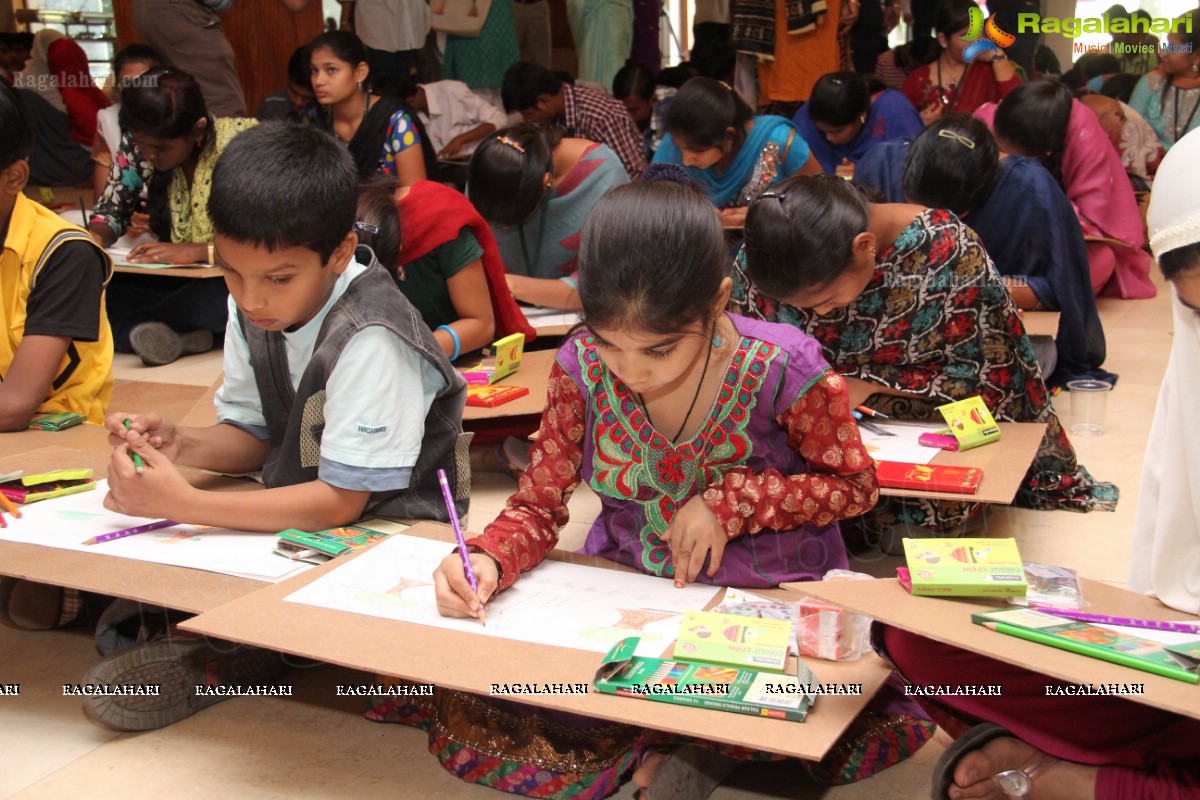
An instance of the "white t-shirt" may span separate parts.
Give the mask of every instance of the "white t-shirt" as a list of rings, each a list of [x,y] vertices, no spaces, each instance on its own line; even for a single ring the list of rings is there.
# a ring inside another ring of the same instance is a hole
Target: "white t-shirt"
[[[425,91],[428,112],[419,114],[428,134],[435,152],[439,152],[456,136],[470,131],[484,123],[491,123],[498,130],[507,127],[508,117],[504,112],[487,102],[461,81],[444,80],[421,85]],[[470,143],[460,151],[460,155],[471,154],[480,142]]]
[[[340,488],[365,491],[384,491],[405,488],[422,446],[425,419],[436,395],[447,384],[437,368],[389,330],[374,325],[354,335],[343,350],[327,383],[318,478]],[[224,383],[215,396],[216,419],[242,428],[264,441],[269,435],[247,343],[237,319],[237,308],[231,295],[224,349]],[[283,333],[291,383],[296,389],[312,356],[319,330],[332,305],[367,267],[353,261],[337,281],[329,299],[315,317],[297,331]]]
[[[357,0],[355,7],[354,30],[368,48],[392,53],[423,48],[430,26],[430,12],[427,0]]]

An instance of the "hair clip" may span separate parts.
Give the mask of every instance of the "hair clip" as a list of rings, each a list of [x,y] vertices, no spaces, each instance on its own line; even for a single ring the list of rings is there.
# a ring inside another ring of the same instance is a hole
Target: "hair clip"
[[[354,223],[353,230],[369,233],[373,235],[379,233],[379,227],[365,222],[358,221]]]
[[[524,154],[526,149],[516,141],[507,136],[502,135],[497,137],[497,141],[498,141],[511,147],[519,153]]]
[[[755,198],[755,202],[762,199],[771,198],[778,200],[782,207],[787,195],[786,191],[778,193],[771,191],[762,192]]]
[[[950,139],[972,150],[976,148],[976,143],[966,136],[950,130],[943,129],[938,131],[937,136],[940,138],[945,138]]]
[[[731,85],[724,81],[718,81],[721,85],[731,93],[735,92],[734,88]]]

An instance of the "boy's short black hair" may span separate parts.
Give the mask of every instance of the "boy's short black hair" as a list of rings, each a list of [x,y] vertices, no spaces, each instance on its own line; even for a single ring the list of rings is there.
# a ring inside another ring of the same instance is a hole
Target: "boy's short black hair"
[[[0,131],[4,131],[0,138],[0,169],[6,169],[17,161],[27,158],[32,154],[34,147],[33,129],[26,110],[16,90],[4,81],[0,81]]]
[[[544,94],[553,96],[559,92],[563,84],[563,79],[554,72],[544,67],[527,62],[518,62],[507,69],[503,77],[501,92],[505,113],[518,112],[535,107],[540,96]]]
[[[222,152],[214,169],[208,211],[216,233],[242,243],[265,246],[268,251],[297,247],[312,249],[326,263],[354,226],[358,191],[358,174],[353,158],[332,136],[313,127],[270,121],[237,135]]]
[[[311,91],[311,48],[306,44],[295,49],[289,59],[287,66],[288,81],[296,86],[303,87]]]

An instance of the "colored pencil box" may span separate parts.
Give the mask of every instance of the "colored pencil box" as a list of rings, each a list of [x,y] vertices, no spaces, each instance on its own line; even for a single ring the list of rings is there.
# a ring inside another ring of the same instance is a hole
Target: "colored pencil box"
[[[737,667],[635,656],[640,638],[630,637],[619,642],[609,650],[595,676],[594,685],[602,693],[758,716],[797,721],[803,721],[816,698],[813,686],[817,681],[804,664],[799,664],[797,675],[772,673]]]
[[[360,548],[385,537],[390,534],[361,526],[347,526],[316,532],[307,532],[294,529],[285,530],[277,534],[276,553],[291,559],[319,563]]]
[[[62,413],[39,415],[31,420],[26,428],[34,430],[57,431],[66,429],[87,421],[85,416],[76,412],[60,412]]]
[[[879,461],[876,465],[876,477],[880,487],[965,494],[975,494],[983,476],[983,470],[979,468],[944,465],[921,465],[904,462]]]
[[[522,386],[512,386],[498,385],[494,386],[474,385],[469,385],[466,402],[466,406],[481,407],[497,407],[521,397],[529,394],[529,388]]]
[[[24,504],[95,489],[92,469],[64,469],[50,472],[20,477],[0,483],[0,492],[13,502]]]

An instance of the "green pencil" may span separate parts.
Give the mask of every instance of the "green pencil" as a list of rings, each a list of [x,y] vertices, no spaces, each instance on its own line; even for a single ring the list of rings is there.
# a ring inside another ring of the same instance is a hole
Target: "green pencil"
[[[1046,645],[1140,670],[1195,684],[1200,683],[1200,676],[1186,669],[1160,664],[1138,657],[1089,645],[1081,642],[1001,622],[983,622],[982,625],[988,629],[1033,642]]]
[[[138,474],[142,474],[144,470],[144,464],[142,458],[137,453],[131,453],[132,459]],[[130,430],[131,420],[127,418],[124,421],[124,426],[127,431]]]

